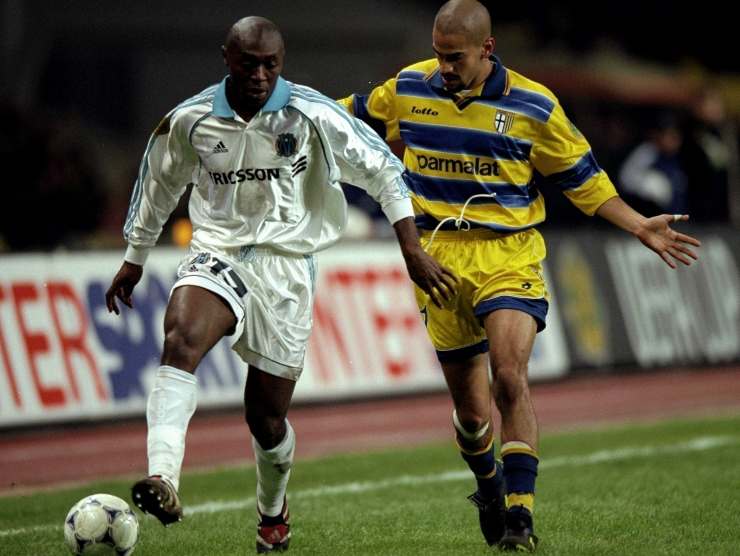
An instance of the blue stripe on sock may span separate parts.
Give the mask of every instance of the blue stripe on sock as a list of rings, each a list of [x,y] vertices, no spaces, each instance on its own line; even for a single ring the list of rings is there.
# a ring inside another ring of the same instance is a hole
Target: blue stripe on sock
[[[502,456],[504,467],[503,472],[506,483],[506,488],[507,494],[522,493],[534,493],[538,466],[538,459],[528,454],[515,453]]]

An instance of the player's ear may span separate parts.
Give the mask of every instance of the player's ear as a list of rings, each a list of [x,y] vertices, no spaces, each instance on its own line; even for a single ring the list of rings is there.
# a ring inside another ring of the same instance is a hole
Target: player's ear
[[[224,60],[225,65],[228,65],[227,58],[226,47],[222,45],[221,48],[222,56]]]
[[[485,39],[482,48],[481,59],[487,59],[491,57],[494,51],[495,47],[495,38],[491,36]]]

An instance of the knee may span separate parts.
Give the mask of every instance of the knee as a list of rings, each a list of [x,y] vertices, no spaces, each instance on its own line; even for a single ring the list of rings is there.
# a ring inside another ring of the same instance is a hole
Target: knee
[[[285,419],[281,417],[275,417],[267,416],[251,410],[248,406],[245,411],[245,419],[252,435],[263,449],[268,450],[278,445],[284,438],[286,431]]]
[[[494,397],[498,408],[506,407],[517,401],[528,398],[529,394],[527,365],[508,364],[493,366],[493,374],[494,380],[493,389]]]
[[[164,346],[162,358],[162,363],[170,365],[186,370],[193,370],[197,365],[202,357],[198,343],[197,335],[193,333],[185,326],[176,325],[168,328],[165,332]]]
[[[453,422],[457,430],[463,435],[467,434],[472,435],[478,432],[489,423],[490,415],[477,412],[473,409],[469,408],[460,407],[455,410],[456,420],[453,416]]]

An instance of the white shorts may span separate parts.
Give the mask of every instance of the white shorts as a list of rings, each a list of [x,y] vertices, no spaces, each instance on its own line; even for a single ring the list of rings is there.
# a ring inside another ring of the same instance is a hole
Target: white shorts
[[[171,290],[186,285],[202,287],[222,297],[229,305],[238,321],[232,335],[232,347],[246,363],[274,375],[297,381],[303,368],[305,353],[312,326],[312,314],[316,273],[315,257],[311,255],[292,255],[280,254],[267,248],[249,246],[239,249],[228,249],[217,251],[193,251],[180,263],[177,273],[178,278]]]

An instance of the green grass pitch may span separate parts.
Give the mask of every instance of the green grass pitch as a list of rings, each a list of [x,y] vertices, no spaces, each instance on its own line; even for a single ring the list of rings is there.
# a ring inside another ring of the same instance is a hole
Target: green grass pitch
[[[541,462],[536,501],[536,531],[541,540],[537,553],[549,555],[687,555],[740,554],[737,538],[740,520],[740,415],[593,429],[544,436],[541,443]],[[481,555],[499,552],[486,546],[478,530],[476,510],[464,499],[475,487],[451,441],[444,444],[299,461],[295,464],[289,490],[293,537],[289,553],[297,555]],[[166,530],[152,518],[140,516],[141,536],[135,555],[241,555],[254,553],[255,512],[253,467],[242,467],[184,474],[180,492],[186,508],[185,521]],[[0,555],[67,555],[62,538],[62,522],[70,505],[92,492],[107,492],[127,499],[131,478],[124,481],[98,482],[71,489],[48,491],[26,496],[0,498]],[[99,548],[90,554],[107,554]]]

